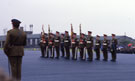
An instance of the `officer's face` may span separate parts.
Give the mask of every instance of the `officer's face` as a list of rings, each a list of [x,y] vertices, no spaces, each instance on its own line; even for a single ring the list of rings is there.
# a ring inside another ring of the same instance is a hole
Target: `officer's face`
[[[76,38],[76,35],[73,35],[74,38]]]
[[[116,36],[112,36],[112,39],[116,38],[114,37]]]
[[[97,40],[101,39],[99,38],[101,37],[96,37]]]
[[[53,35],[49,35],[52,37],[53,37]]]
[[[56,36],[59,36],[59,33],[56,33]]]
[[[88,34],[90,37],[92,33],[88,33]]]
[[[107,39],[106,35],[105,37],[104,35],[104,39]]]
[[[84,35],[81,35],[82,38],[84,38]]]
[[[61,34],[61,38],[64,38],[63,34],[62,36]]]
[[[66,36],[68,36],[68,33],[65,33]]]

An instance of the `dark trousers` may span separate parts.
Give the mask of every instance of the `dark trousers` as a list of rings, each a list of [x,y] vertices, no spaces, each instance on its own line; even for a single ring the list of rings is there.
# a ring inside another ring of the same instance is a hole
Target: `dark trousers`
[[[61,48],[61,52],[63,57],[65,56],[64,48],[65,47]]]
[[[70,50],[69,46],[65,46],[66,55],[66,59],[67,57],[69,60],[70,56]]]
[[[112,60],[116,60],[116,51],[112,51],[114,52],[111,52],[112,58]]]
[[[80,48],[80,58],[83,59],[84,48]]]
[[[56,55],[57,53],[56,57],[59,58],[60,53],[59,48],[59,46],[57,46],[55,47],[56,51]]]
[[[72,58],[75,59],[75,50],[76,52],[75,48],[77,47],[72,47]]]
[[[46,47],[41,47],[41,53],[42,55],[40,56],[45,57],[46,55]]]
[[[11,68],[12,77],[15,79],[19,81],[21,81],[21,70],[22,60],[22,56],[8,56],[8,58]]]
[[[89,60],[93,60],[93,52],[92,48],[87,48],[87,49]]]
[[[65,47],[61,46],[61,50],[63,58],[65,55],[64,48]]]
[[[108,60],[108,53],[107,49],[103,49],[103,52],[104,60]]]
[[[97,49],[95,50],[96,54],[96,59],[100,59],[100,49]]]
[[[51,56],[49,57],[54,58],[54,48],[53,47],[49,47],[48,50],[47,54],[48,52],[48,57]]]

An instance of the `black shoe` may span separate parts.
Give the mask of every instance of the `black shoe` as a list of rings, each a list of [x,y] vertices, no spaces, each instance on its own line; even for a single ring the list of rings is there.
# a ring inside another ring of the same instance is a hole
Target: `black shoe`
[[[101,60],[98,58],[94,59],[97,60]]]
[[[89,61],[93,61],[93,59],[89,58],[86,59]]]
[[[68,57],[64,58],[67,59],[71,59]]]
[[[55,57],[49,57],[53,59]]]
[[[92,59],[88,59],[88,61],[92,62],[93,60]]]
[[[45,58],[49,58],[48,54],[47,56],[46,54]]]
[[[73,59],[76,60],[78,59]]]
[[[81,58],[82,61],[85,61],[87,59],[83,59]]]
[[[103,61],[109,61],[107,59],[103,59]]]
[[[59,59],[59,57],[56,57],[56,59]]]
[[[78,57],[81,59],[82,59],[82,57]]]
[[[109,61],[116,62],[116,60],[114,60],[112,59],[112,60]]]
[[[72,58],[72,60],[76,60],[78,59]]]
[[[90,60],[90,58],[87,58],[87,60]]]
[[[66,56],[60,56],[64,58]]]

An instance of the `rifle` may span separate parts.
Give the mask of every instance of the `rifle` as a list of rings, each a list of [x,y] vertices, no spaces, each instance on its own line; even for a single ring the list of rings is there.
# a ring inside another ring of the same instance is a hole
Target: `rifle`
[[[48,41],[50,38],[50,25],[48,25]]]
[[[86,58],[86,51],[87,53],[86,48],[84,48],[83,56],[83,60],[87,59]]]
[[[73,25],[71,23],[71,44],[72,46],[73,34]]]
[[[77,59],[78,49],[78,47],[76,47],[75,50],[75,55],[74,59]]]
[[[85,60],[86,58],[86,48],[82,49],[84,50],[83,54],[83,58],[81,59]],[[81,37],[82,32],[81,28],[81,24],[79,25],[80,31],[80,39]]]
[[[81,24],[79,25],[80,31],[80,37],[81,39],[81,35],[82,31],[81,28]]]
[[[42,27],[41,38],[42,42],[44,42],[45,38],[45,36],[44,25],[42,25]]]
[[[50,34],[50,25],[48,25],[48,44],[49,46]],[[46,54],[49,55],[48,45],[46,48]]]
[[[44,25],[42,25],[42,29],[43,35],[45,34],[44,27]]]
[[[50,25],[48,23],[48,42],[50,39]],[[53,59],[54,55],[54,48],[52,46],[52,54],[51,56]]]
[[[74,32],[73,32],[73,27],[71,23],[71,41],[73,40],[73,34]],[[74,59],[77,59],[77,47],[75,48],[75,56]],[[72,42],[71,42],[72,43]],[[71,44],[72,45],[72,44]]]

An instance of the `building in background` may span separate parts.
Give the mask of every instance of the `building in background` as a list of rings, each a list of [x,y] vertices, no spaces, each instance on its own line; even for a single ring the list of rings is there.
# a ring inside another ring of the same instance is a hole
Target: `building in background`
[[[26,32],[27,36],[27,46],[26,44],[25,48],[39,48],[40,36],[40,34],[33,34],[33,25],[28,26],[30,27],[30,31],[26,31],[24,29],[24,27],[20,27],[20,30],[24,31],[25,32]],[[122,36],[116,36],[117,40],[118,38],[118,43],[119,45],[117,46],[121,46],[124,47],[128,45],[129,43],[133,43],[131,44],[135,45],[135,40],[130,37],[124,35]],[[0,48],[3,48],[5,40],[6,40],[6,35],[2,35],[4,36],[0,36]],[[108,36],[108,39],[111,40],[111,36]],[[103,40],[103,38],[101,35],[101,40]],[[78,35],[77,37],[79,37]]]

